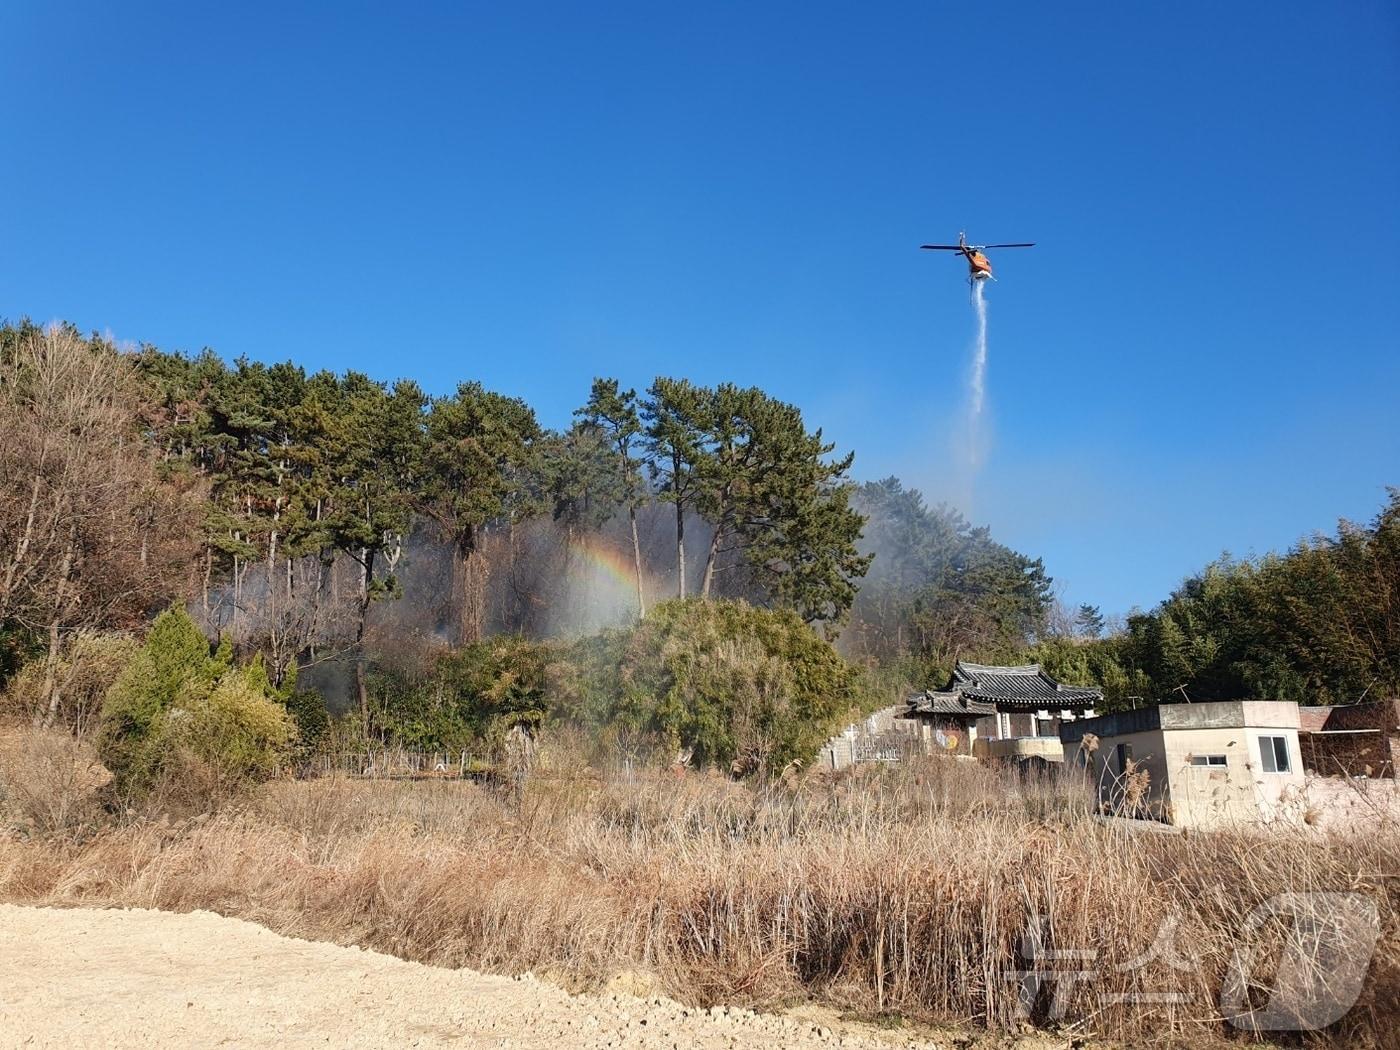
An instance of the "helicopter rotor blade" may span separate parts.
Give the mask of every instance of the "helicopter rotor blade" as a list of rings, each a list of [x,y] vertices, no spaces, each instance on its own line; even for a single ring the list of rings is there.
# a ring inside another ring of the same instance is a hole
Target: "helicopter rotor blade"
[[[1035,246],[1035,242],[1019,243],[1001,244],[985,245],[979,247],[986,248],[1022,248]]]
[[[927,250],[942,250],[961,251],[963,247],[956,245],[921,245],[920,248]]]

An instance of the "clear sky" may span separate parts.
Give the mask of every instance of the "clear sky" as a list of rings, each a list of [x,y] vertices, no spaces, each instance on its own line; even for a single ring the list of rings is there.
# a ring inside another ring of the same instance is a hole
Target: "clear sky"
[[[995,536],[1043,559],[1068,600],[1119,612],[1152,604],[1219,552],[1261,553],[1347,518],[1370,518],[1400,475],[1400,9],[1390,0],[1367,2],[825,4],[821,3],[160,4],[8,2],[1,9],[0,318],[65,319],[128,341],[417,379],[433,393],[470,378],[531,401],[547,425],[562,426],[599,373],[643,388],[656,373],[758,385],[796,404],[855,458],[859,478],[896,474],[992,526]],[[999,283],[990,286],[989,451],[975,478],[959,467],[954,421],[964,403],[973,323],[958,261],[916,249],[966,227],[976,241],[1037,240],[1038,248],[997,256]]]

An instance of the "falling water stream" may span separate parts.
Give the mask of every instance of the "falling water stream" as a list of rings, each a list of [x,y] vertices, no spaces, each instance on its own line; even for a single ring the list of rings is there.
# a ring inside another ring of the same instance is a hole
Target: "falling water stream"
[[[975,435],[979,430],[984,401],[987,354],[987,307],[983,292],[984,281],[974,281],[973,286],[973,301],[977,318],[977,329],[973,368],[970,381],[971,389],[970,411],[972,427]]]

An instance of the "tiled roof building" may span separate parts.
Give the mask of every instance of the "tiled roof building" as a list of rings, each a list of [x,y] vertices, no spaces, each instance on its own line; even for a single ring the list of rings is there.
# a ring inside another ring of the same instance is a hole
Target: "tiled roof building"
[[[980,703],[993,705],[1001,712],[1092,708],[1103,701],[1101,688],[1069,686],[1058,683],[1037,664],[1013,666],[982,665],[959,661],[956,665],[952,678],[944,693],[956,695]]]
[[[1090,714],[1103,700],[1102,690],[1096,687],[1067,686],[1056,681],[1038,664],[1008,666],[984,665],[959,661],[946,687],[938,691],[927,690],[908,698],[903,718],[914,719],[933,729],[964,730],[958,741],[967,745],[979,735],[999,738],[1055,736],[1059,722]]]

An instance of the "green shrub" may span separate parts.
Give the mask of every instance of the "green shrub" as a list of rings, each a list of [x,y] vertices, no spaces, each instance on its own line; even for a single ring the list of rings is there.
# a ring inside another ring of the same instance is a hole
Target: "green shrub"
[[[662,602],[639,625],[605,631],[565,647],[508,636],[489,639],[445,655],[423,676],[379,666],[372,676],[372,733],[381,738],[415,749],[457,749],[500,744],[512,725],[537,725],[546,717],[558,724],[582,727],[613,753],[662,752],[667,759],[687,750],[695,763],[743,773],[779,770],[794,759],[808,760],[863,697],[857,672],[794,613],[757,608],[740,601],[688,601]]]
[[[268,698],[280,704],[291,717],[295,728],[293,743],[294,750],[305,755],[315,750],[329,728],[329,713],[323,697],[316,691],[298,689],[298,669],[296,663],[292,663],[281,685],[275,685],[268,676],[263,658],[259,652],[243,670],[250,684]]]
[[[246,781],[267,778],[290,754],[300,726],[283,702],[281,692],[270,683],[260,658],[242,669],[234,668],[231,649],[225,642],[213,653],[208,641],[184,609],[172,608],[158,616],[143,644],[132,655],[108,691],[103,709],[99,742],[103,760],[117,777],[118,785],[128,795],[142,795],[159,782],[187,781],[186,788],[197,782],[221,793]],[[295,692],[295,676],[284,685],[289,695]]]
[[[188,614],[181,608],[172,608],[158,615],[146,638],[109,689],[103,708],[99,744],[104,763],[114,772],[120,787],[126,790],[147,788],[158,771],[162,759],[165,716],[179,697],[207,693],[231,665],[231,657],[224,647],[211,656],[209,642]]]
[[[555,647],[514,636],[502,636],[471,644],[441,657],[424,676],[377,666],[370,679],[374,701],[371,729],[381,736],[409,748],[468,748],[501,743],[507,730],[514,725],[537,725],[543,718],[552,664],[559,657]]]
[[[296,728],[295,748],[304,755],[314,752],[324,739],[329,729],[330,719],[328,708],[322,695],[312,690],[293,689],[285,694],[282,701]]]
[[[558,684],[556,716],[622,732],[643,733],[667,748],[690,751],[694,762],[746,773],[762,769],[777,771],[793,760],[808,760],[857,701],[857,672],[794,613],[756,608],[742,601],[685,601],[663,602],[635,627],[579,642],[570,653],[574,682]]]
[[[164,717],[161,744],[170,752],[184,752],[181,758],[186,761],[191,757],[211,771],[218,785],[224,788],[271,777],[288,754],[298,732],[295,721],[283,705],[266,696],[260,667],[228,671],[206,692],[194,680]]]

